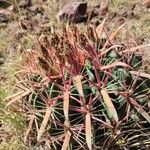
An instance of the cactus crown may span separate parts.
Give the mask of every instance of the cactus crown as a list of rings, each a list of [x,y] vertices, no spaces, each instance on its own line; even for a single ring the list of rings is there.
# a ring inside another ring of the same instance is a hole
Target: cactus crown
[[[119,27],[117,30],[110,34],[107,39],[103,38],[105,22],[105,20],[97,27],[88,27],[87,31],[83,32],[75,26],[68,26],[62,29],[62,33],[53,33],[53,34],[50,40],[46,37],[39,41],[40,47],[38,51],[32,51],[28,53],[27,69],[24,75],[27,81],[28,82],[21,83],[29,92],[23,95],[27,97],[23,101],[25,111],[29,114],[30,118],[29,125],[26,132],[25,141],[29,135],[29,137],[36,136],[37,141],[30,141],[39,143],[51,149],[91,149],[106,149],[116,147],[123,147],[129,144],[129,145],[133,146],[132,134],[141,134],[140,132],[130,133],[126,127],[132,125],[136,128],[143,126],[142,121],[146,121],[146,123],[150,123],[150,118],[148,113],[148,82],[150,81],[140,77],[140,72],[137,76],[132,74],[141,64],[141,58],[134,53],[141,47],[129,47],[122,44],[116,44],[116,35],[123,26]],[[149,138],[144,131],[142,131],[145,136],[146,140]]]

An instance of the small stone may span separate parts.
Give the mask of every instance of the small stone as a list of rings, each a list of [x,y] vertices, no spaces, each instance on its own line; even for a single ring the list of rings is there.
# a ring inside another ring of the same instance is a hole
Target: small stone
[[[146,8],[150,8],[150,0],[144,0],[144,4]]]
[[[7,23],[9,21],[9,17],[5,14],[4,13],[0,13],[0,23]]]
[[[71,22],[71,21],[76,23],[84,21],[86,18],[87,2],[71,2],[67,4],[58,12],[57,17],[57,19],[60,21],[67,21]]]
[[[0,57],[0,65],[4,64],[5,59],[2,57]]]

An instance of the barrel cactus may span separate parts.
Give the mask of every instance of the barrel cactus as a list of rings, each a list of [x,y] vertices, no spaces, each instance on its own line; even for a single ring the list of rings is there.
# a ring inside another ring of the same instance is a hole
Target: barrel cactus
[[[35,51],[31,50],[28,54],[28,58],[26,62],[22,77],[17,86],[18,93],[8,102],[8,105],[15,103],[21,98],[23,109],[29,117],[28,126],[25,135],[25,142],[30,141],[31,145],[36,147],[41,146],[46,149],[58,150],[60,149],[64,150],[68,149],[72,150],[77,149],[85,150],[102,149],[113,149],[136,148],[150,145],[149,140],[150,136],[147,131],[149,131],[148,126],[150,122],[149,109],[149,89],[149,79],[142,76],[138,69],[141,64],[141,57],[136,55],[135,52],[144,46],[130,47],[116,42],[116,34],[120,31],[123,26],[121,26],[107,38],[101,38],[104,33],[105,20],[97,27],[89,26],[86,31],[81,30],[75,26],[67,26],[62,29],[60,33],[56,32],[52,34],[50,40],[48,37],[38,40],[39,50]],[[144,142],[140,144],[140,140],[144,140]],[[134,136],[138,134],[138,138]]]

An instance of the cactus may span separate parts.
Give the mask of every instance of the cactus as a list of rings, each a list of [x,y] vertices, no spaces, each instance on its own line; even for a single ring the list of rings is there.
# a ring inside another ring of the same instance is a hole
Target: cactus
[[[97,27],[88,27],[88,31],[82,31],[78,28],[74,26],[68,26],[62,29],[61,33],[54,32],[50,40],[46,37],[38,43],[40,48],[36,51],[29,51],[26,63],[26,70],[22,76],[25,78],[25,82],[19,82],[22,97],[14,98],[9,101],[8,106],[22,98],[24,111],[29,115],[29,124],[25,134],[25,141],[29,140],[34,146],[42,145],[44,147],[50,149],[57,149],[67,150],[80,149],[91,150],[96,149],[131,148],[150,144],[149,141],[150,136],[146,132],[150,129],[146,129],[143,127],[150,123],[149,109],[148,107],[149,95],[148,87],[149,79],[140,76],[140,72],[138,72],[138,68],[141,64],[141,58],[134,53],[144,46],[130,47],[120,44],[116,44],[116,36],[123,26],[121,26],[106,39],[102,39],[102,35],[104,32],[105,20]],[[128,131],[128,126],[132,126],[133,131]],[[139,140],[133,136],[137,134],[139,136]],[[142,128],[141,131],[134,131],[135,128],[138,129]],[[141,144],[138,143],[141,139],[145,141]],[[134,72],[139,73],[135,75],[132,73]]]

